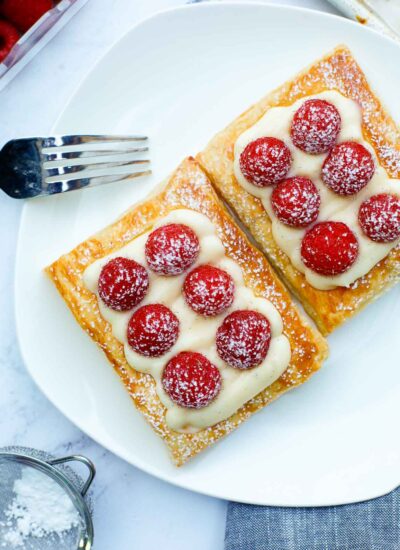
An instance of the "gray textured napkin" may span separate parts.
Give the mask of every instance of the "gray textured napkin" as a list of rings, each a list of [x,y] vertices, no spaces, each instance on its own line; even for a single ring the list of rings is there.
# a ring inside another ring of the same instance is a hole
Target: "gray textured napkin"
[[[228,508],[225,539],[225,550],[400,550],[400,487],[387,495],[365,502],[339,506],[316,508],[299,508],[255,506],[229,502]]]

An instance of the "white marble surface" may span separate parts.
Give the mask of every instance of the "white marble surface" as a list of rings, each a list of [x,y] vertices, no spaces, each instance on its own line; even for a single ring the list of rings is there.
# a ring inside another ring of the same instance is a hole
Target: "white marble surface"
[[[0,195],[0,248],[2,255],[0,279],[0,446],[19,445],[36,447],[60,456],[72,452],[85,454],[95,462],[98,472],[94,485],[95,550],[159,550],[223,550],[226,503],[176,488],[149,476],[122,461],[92,441],[60,414],[39,391],[28,375],[20,358],[14,322],[13,301],[13,276],[18,227],[22,204]],[[46,135],[66,101],[81,79],[117,38],[124,34],[136,21],[158,10],[185,3],[181,0],[89,0],[88,4],[6,89],[0,93],[0,145],[15,137],[31,135]],[[324,0],[280,0],[281,4],[295,4],[335,12]]]

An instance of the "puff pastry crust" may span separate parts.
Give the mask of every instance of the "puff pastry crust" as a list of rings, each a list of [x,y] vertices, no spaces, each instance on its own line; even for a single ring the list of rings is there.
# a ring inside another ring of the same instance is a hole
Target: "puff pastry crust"
[[[288,287],[297,297],[324,335],[328,334],[400,280],[400,246],[394,249],[366,275],[356,281],[348,288],[339,287],[330,291],[316,289],[307,282],[303,274],[294,267],[284,252],[278,247],[273,238],[270,219],[259,199],[249,194],[236,180],[233,169],[234,145],[239,135],[252,126],[272,107],[290,105],[300,98],[335,89],[346,97],[357,101],[362,108],[363,134],[375,151],[380,163],[391,178],[400,178],[400,131],[371,90],[363,73],[350,52],[344,45],[339,47],[269,94],[242,114],[225,129],[214,137],[197,158],[212,182],[252,235],[279,273]]]
[[[174,462],[179,466],[229,433],[253,414],[287,391],[305,382],[321,365],[327,354],[327,345],[323,337],[302,318],[288,293],[273,271],[265,258],[248,240],[229,215],[217,197],[206,175],[194,159],[190,157],[182,163],[160,191],[132,208],[113,224],[87,240],[49,266],[46,270],[80,325],[102,349],[118,374],[138,409],[169,448]],[[239,264],[243,272],[245,283],[256,295],[263,296],[270,300],[281,314],[284,325],[284,332],[290,340],[292,355],[290,365],[280,378],[254,398],[249,401],[227,420],[193,434],[178,433],[170,429],[165,422],[165,410],[156,393],[154,380],[150,375],[141,373],[130,367],[125,358],[122,344],[112,335],[111,326],[101,317],[96,296],[85,287],[82,279],[85,269],[96,260],[117,250],[133,239],[151,228],[155,222],[173,210],[180,208],[188,208],[204,214],[215,224],[228,256]]]

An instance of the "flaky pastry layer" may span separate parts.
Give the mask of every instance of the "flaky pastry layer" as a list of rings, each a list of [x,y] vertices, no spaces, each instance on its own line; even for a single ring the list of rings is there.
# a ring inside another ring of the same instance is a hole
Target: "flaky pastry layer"
[[[290,389],[303,383],[320,367],[327,354],[327,345],[323,337],[302,318],[288,293],[273,271],[265,258],[248,240],[229,215],[217,197],[206,175],[194,159],[185,159],[159,193],[132,208],[113,224],[82,243],[48,267],[46,271],[56,286],[80,325],[103,350],[129,392],[136,406],[167,445],[175,463],[179,466],[229,433],[253,414]],[[104,320],[100,313],[96,296],[84,286],[82,277],[85,270],[91,263],[119,249],[136,237],[152,228],[157,221],[172,211],[181,208],[188,208],[206,215],[215,225],[229,257],[240,265],[246,285],[257,295],[264,297],[271,301],[282,315],[284,331],[290,341],[292,355],[290,365],[280,378],[254,398],[249,401],[228,419],[194,434],[179,433],[170,429],[165,423],[165,410],[156,393],[154,380],[150,375],[141,373],[130,367],[125,358],[123,346],[112,334],[110,324]]]
[[[225,129],[214,137],[197,158],[212,182],[252,235],[289,288],[298,298],[309,315],[313,318],[322,334],[328,334],[400,280],[400,246],[394,249],[368,273],[353,283],[349,288],[339,287],[330,291],[316,289],[309,284],[304,275],[292,265],[289,258],[276,244],[272,234],[271,221],[260,200],[247,192],[236,180],[233,169],[234,145],[239,136],[258,121],[271,107],[292,105],[298,99],[330,90],[336,90],[346,97],[356,101],[361,105],[364,137],[374,149],[381,164],[391,178],[400,178],[400,131],[369,87],[364,74],[346,47],[341,46],[269,94],[242,114]]]

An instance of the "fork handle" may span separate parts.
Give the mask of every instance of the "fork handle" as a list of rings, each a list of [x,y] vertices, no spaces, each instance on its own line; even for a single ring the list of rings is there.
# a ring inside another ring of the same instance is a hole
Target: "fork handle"
[[[42,190],[41,179],[41,156],[36,142],[29,139],[12,140],[6,144],[0,152],[0,188],[8,195],[13,198],[21,198],[34,197],[40,195]]]

